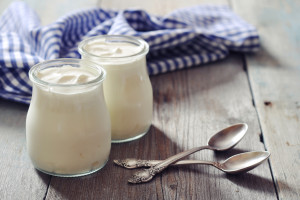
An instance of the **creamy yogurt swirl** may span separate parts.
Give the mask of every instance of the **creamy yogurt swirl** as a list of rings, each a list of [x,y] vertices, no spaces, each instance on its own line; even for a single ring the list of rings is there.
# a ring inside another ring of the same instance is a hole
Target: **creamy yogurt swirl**
[[[50,68],[42,70],[37,73],[37,77],[42,80],[49,83],[62,84],[80,84],[89,82],[93,80],[97,77],[97,75],[85,69],[78,67],[73,67],[69,65],[65,65],[61,67]]]
[[[89,52],[94,55],[102,57],[112,57],[110,58],[118,57],[122,57],[131,56],[141,52],[142,48],[133,44],[120,42],[106,42],[103,40],[99,40],[95,41],[91,41],[85,48],[86,51]]]

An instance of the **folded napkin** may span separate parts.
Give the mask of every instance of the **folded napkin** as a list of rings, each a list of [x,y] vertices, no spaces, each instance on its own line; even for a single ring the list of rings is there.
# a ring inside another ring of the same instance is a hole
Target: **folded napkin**
[[[11,100],[29,104],[31,97],[31,84],[28,77],[28,70],[35,64],[45,60],[68,57],[75,58],[80,58],[77,48],[79,42],[88,37],[107,34],[112,35],[129,35],[141,37],[150,44],[150,51],[147,57],[148,74],[152,75],[189,67],[218,60],[227,56],[230,51],[251,52],[258,50],[259,46],[259,38],[256,29],[233,13],[227,6],[214,6],[210,5],[185,8],[177,10],[163,17],[152,15],[143,10],[133,9],[115,11],[96,8],[78,11],[60,18],[53,23],[46,26],[41,26],[37,14],[23,2],[13,2],[6,10],[0,19],[0,97]]]

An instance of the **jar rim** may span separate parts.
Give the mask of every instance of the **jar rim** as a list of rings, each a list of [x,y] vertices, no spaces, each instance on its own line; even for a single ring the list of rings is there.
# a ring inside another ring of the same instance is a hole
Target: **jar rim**
[[[105,60],[108,59],[126,59],[147,54],[149,50],[149,46],[147,42],[139,37],[122,35],[97,35],[99,36],[95,36],[87,38],[80,42],[78,46],[78,50],[81,55],[87,56],[98,59],[100,58]],[[136,53],[129,55],[116,57],[106,56],[99,56],[91,53],[86,50],[85,48],[88,43],[98,39],[105,39],[106,42],[109,39],[114,39],[117,41],[122,42],[126,42],[131,43],[138,44],[142,47],[140,51]]]
[[[85,60],[80,59],[68,58],[61,58],[57,59],[54,59],[41,62],[33,66],[29,71],[29,78],[32,82],[41,86],[66,87],[72,87],[89,86],[93,86],[98,84],[101,82],[103,82],[106,76],[106,72],[101,66],[96,63]],[[94,69],[95,70],[99,73],[96,78],[90,81],[84,83],[68,84],[53,83],[45,81],[37,77],[36,73],[41,70],[44,69],[52,67],[60,67],[64,65],[70,65],[72,66],[77,65],[79,66],[84,63],[84,64],[90,68]]]

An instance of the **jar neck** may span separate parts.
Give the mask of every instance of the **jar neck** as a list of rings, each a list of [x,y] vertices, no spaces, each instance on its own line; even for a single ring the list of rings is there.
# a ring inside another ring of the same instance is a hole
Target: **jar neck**
[[[116,35],[107,35],[103,36],[99,36],[88,38],[84,40],[80,43],[78,48],[79,52],[83,58],[85,58],[105,64],[114,62],[115,63],[127,63],[133,60],[138,60],[146,56],[149,50],[149,46],[147,42],[140,38],[130,36]],[[125,53],[125,55],[116,53],[117,49],[105,55],[97,52],[101,52],[101,47],[104,51],[111,48],[119,48],[118,50]],[[131,52],[126,55],[126,50],[127,52],[130,45]],[[138,51],[132,51],[135,47]],[[124,44],[128,44],[128,47],[124,46]]]
[[[106,74],[105,70],[100,67],[95,63],[88,61],[83,61],[79,59],[67,59],[63,58],[65,59],[59,59],[46,61],[38,64],[32,67],[29,72],[29,77],[33,84],[40,87],[45,88],[70,88],[68,89],[75,88],[85,88],[101,84],[105,78]],[[49,73],[55,73],[56,68],[58,72],[63,66],[69,66],[74,67],[74,69],[80,68],[81,69],[87,70],[92,72],[95,74],[95,78],[90,81],[80,83],[76,83],[66,84],[62,83],[50,82],[46,80],[43,80],[38,74],[44,70],[49,70],[54,69],[54,71],[49,71]]]

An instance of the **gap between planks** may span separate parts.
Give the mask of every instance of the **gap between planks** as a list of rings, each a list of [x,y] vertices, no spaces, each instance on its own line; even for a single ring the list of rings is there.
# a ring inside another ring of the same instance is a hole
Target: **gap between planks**
[[[262,125],[261,126],[261,121],[257,108],[254,97],[253,89],[251,83],[249,75],[248,70],[247,60],[245,54],[242,54],[241,56],[244,70],[246,74],[248,82],[249,88],[252,98],[253,106],[255,110],[258,121],[258,123],[260,131],[260,142],[264,144],[264,148],[267,152],[268,151],[267,146],[266,146],[263,134]],[[268,165],[270,170],[273,183],[276,194],[277,199],[279,200],[279,195],[273,171],[270,160],[268,158]]]

